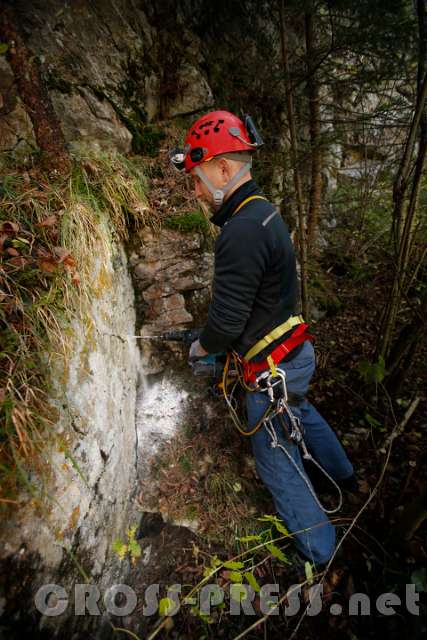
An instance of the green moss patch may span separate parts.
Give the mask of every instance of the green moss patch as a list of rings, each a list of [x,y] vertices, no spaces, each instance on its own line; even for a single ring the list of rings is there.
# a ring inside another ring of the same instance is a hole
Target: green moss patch
[[[170,216],[163,219],[163,224],[168,228],[184,232],[192,232],[197,231],[205,233],[208,231],[208,222],[202,211],[191,211],[178,215]]]

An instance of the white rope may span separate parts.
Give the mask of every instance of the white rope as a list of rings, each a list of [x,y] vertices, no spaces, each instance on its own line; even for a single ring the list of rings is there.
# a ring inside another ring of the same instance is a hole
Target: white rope
[[[339,495],[339,505],[334,509],[326,509],[322,504],[318,498],[308,479],[301,471],[294,459],[283,445],[279,443],[277,434],[271,421],[271,419],[267,419],[264,424],[271,438],[270,446],[273,448],[280,448],[306,485],[310,493],[317,504],[326,514],[333,514],[340,510],[342,506],[342,493],[338,485],[333,479],[313,457],[309,454],[302,436],[299,443],[303,450],[303,458],[312,461],[324,474],[333,483],[337,490]]]

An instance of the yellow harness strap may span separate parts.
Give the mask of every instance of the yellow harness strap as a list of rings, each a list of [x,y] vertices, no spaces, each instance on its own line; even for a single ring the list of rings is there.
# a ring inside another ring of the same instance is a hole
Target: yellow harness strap
[[[242,201],[234,211],[232,215],[233,216],[246,204],[252,200],[257,199],[267,200],[268,199],[264,197],[259,195],[253,195],[255,196],[251,196]]]
[[[277,377],[277,368],[275,363],[271,356],[267,356],[267,361],[269,365],[271,373],[273,377]]]
[[[297,316],[292,316],[285,322],[274,329],[268,334],[257,342],[244,356],[244,360],[248,361],[254,357],[259,353],[265,348],[288,331],[293,327],[304,322],[303,316],[299,315]]]

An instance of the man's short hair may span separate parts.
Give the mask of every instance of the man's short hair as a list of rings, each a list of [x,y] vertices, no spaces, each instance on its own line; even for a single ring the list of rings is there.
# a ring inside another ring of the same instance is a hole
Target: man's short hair
[[[216,156],[214,156],[215,159],[224,158],[236,161],[243,163],[248,162],[251,160],[252,155],[250,152],[244,151],[239,151],[235,152],[228,152],[222,153]]]

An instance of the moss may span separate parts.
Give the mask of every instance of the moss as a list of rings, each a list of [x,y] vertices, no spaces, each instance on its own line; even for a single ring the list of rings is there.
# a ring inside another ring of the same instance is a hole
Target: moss
[[[161,142],[165,139],[166,135],[163,130],[155,125],[146,125],[140,128],[137,135],[137,139],[135,142],[138,146],[138,152],[140,152],[151,157],[155,157],[158,156]],[[134,148],[134,141],[132,145]]]
[[[190,232],[199,231],[204,233],[208,231],[208,223],[202,211],[191,211],[183,214],[168,217],[163,220],[163,225],[169,228],[185,232]]]

